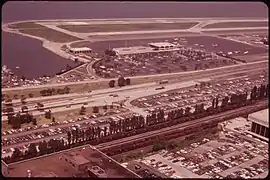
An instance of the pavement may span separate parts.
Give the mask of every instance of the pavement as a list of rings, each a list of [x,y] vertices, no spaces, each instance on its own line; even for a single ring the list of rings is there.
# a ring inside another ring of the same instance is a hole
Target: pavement
[[[175,73],[158,74],[154,75],[141,76],[129,77],[131,80],[134,79],[143,79],[152,77],[156,77],[165,78],[168,76],[168,78],[175,75],[182,75],[195,76],[195,74],[197,75],[204,76],[208,74],[209,72],[209,76],[213,76],[212,72],[215,75],[228,73],[232,71],[239,71],[235,69],[244,68],[251,68],[257,66],[261,66],[262,64],[267,65],[268,65],[268,61],[262,60],[264,61],[260,61],[243,64],[239,64],[228,66],[220,67],[212,69],[201,70]],[[60,86],[65,86],[78,84],[82,84],[100,82],[104,81],[115,80],[116,79],[102,79],[94,81],[93,80],[77,82],[71,82],[63,83],[51,84],[36,86],[23,87],[5,88],[2,89],[2,92],[10,91],[15,90],[21,90],[45,88],[47,87],[50,88]],[[223,71],[223,73],[220,72]]]

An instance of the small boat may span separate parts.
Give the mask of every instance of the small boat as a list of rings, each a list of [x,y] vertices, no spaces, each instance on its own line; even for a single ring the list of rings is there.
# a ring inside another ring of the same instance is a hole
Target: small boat
[[[18,66],[14,67],[17,69],[20,69],[20,67]]]

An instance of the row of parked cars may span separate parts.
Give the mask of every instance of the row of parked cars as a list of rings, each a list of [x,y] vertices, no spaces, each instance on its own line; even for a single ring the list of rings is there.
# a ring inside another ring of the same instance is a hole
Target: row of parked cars
[[[6,146],[23,142],[29,142],[33,140],[40,139],[47,137],[64,134],[71,129],[75,127],[79,127],[81,129],[88,128],[86,127],[93,126],[98,126],[102,128],[104,128],[104,126],[109,126],[109,122],[113,120],[115,121],[121,119],[125,119],[126,117],[130,117],[134,115],[134,113],[126,113],[128,114],[120,115],[116,115],[109,117],[98,119],[93,119],[99,117],[96,115],[92,115],[87,117],[79,118],[77,121],[73,120],[63,121],[62,125],[63,124],[67,124],[67,126],[61,127],[57,126],[41,125],[41,130],[33,133],[30,132],[25,134],[25,133],[21,135],[17,134],[17,136],[8,138],[2,138],[2,146]],[[37,129],[37,126],[31,129]]]
[[[246,91],[250,91],[255,85],[259,86],[263,83],[266,83],[266,79],[262,76],[260,77],[255,77],[251,78],[239,79],[229,80],[208,86],[202,88],[192,88],[185,90],[171,91],[166,93],[158,94],[153,96],[141,98],[132,102],[132,104],[145,109],[145,111],[149,113],[158,111],[160,108],[166,111],[169,110],[177,109],[181,107],[192,106],[199,103],[204,103],[206,108],[212,105],[212,99],[216,97],[220,99],[231,94],[242,93]],[[191,112],[195,110],[191,107]]]
[[[155,155],[147,157],[143,162],[148,165],[154,168],[167,175],[168,175],[168,171],[177,171],[176,166],[172,167],[165,163],[168,161],[180,167],[184,167],[195,174],[201,177],[216,178],[222,178],[227,177],[223,172],[234,167],[238,167],[232,173],[227,176],[228,177],[234,178],[249,177],[249,178],[257,176],[266,171],[268,167],[268,148],[263,144],[258,144],[252,141],[248,141],[240,137],[233,132],[229,131],[224,131],[224,135],[229,135],[233,138],[223,137],[214,142],[209,142],[211,140],[205,138],[201,141],[192,143],[187,147],[182,148],[175,153],[163,150],[158,153],[166,160],[162,161],[160,158],[154,157]],[[211,143],[206,146],[210,148],[210,150],[203,152],[194,149],[208,142]],[[254,158],[260,155],[265,158],[257,163]],[[217,142],[222,145],[215,147]],[[175,177],[175,173],[173,173],[170,177]],[[249,162],[244,167],[245,162]],[[253,164],[249,167],[248,164]],[[249,173],[245,172],[249,170]],[[213,147],[211,144],[213,143]],[[241,167],[238,165],[242,165]]]
[[[263,173],[268,171],[268,159],[263,159],[257,164],[253,164],[249,167],[238,170],[229,174],[226,178],[245,178],[243,179],[250,178],[254,178],[259,175]]]

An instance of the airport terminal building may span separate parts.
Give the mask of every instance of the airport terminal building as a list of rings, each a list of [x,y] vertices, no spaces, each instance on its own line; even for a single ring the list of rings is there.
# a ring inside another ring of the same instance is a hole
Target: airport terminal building
[[[179,46],[177,46],[171,43],[167,42],[157,42],[153,43],[148,43],[148,46],[139,46],[129,47],[113,48],[112,50],[118,55],[127,55],[136,54],[153,53],[159,52],[174,51],[179,50]]]
[[[268,113],[269,109],[265,109],[265,110],[260,111],[249,115],[248,118],[248,120],[252,122],[251,129],[251,131],[249,131],[250,134],[255,136],[263,140],[268,141],[269,141],[269,115]]]
[[[75,54],[87,53],[91,53],[92,51],[93,50],[87,47],[73,48],[69,47],[69,52]]]

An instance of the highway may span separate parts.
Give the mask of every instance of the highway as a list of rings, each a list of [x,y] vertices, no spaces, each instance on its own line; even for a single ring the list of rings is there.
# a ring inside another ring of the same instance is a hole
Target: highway
[[[141,76],[129,77],[132,83],[132,80],[142,81],[143,79],[147,79],[156,78],[156,79],[160,78],[160,79],[175,77],[181,77],[179,76],[186,77],[193,76],[194,78],[204,76],[211,76],[220,74],[225,73],[223,74],[227,73],[240,70],[248,69],[252,69],[252,67],[264,67],[268,66],[268,61],[256,61],[258,62],[253,62],[245,64],[237,64],[229,66],[220,67],[212,69],[201,70],[184,72],[175,73],[159,74],[153,75]],[[5,88],[2,89],[2,93],[4,93],[10,91],[18,91],[34,89],[53,88],[68,86],[74,85],[99,83],[104,82],[108,82],[111,80],[115,80],[115,78],[111,79],[104,79],[93,81],[93,80],[77,82],[60,83],[56,84],[52,84],[36,86],[23,87]],[[157,80],[152,80],[155,81]]]
[[[188,87],[195,85],[197,81],[203,80],[205,79],[196,79],[196,77],[192,77],[197,80],[196,81],[178,82],[171,82],[168,84],[164,84],[165,89],[158,91],[154,89],[162,86],[156,83],[151,83],[138,85],[128,86],[120,88],[99,90],[93,91],[92,93],[78,94],[73,94],[54,96],[36,98],[32,98],[28,100],[27,106],[29,111],[34,111],[32,115],[40,115],[45,113],[43,112],[36,111],[36,102],[41,102],[44,104],[44,108],[53,110],[51,112],[57,112],[69,110],[74,109],[79,109],[84,103],[88,103],[88,105],[84,105],[85,107],[98,106],[102,106],[106,104],[112,104],[113,102],[117,102],[127,100],[127,97],[129,97],[128,101],[125,103],[126,107],[132,111],[140,114],[145,116],[147,114],[141,108],[137,108],[131,105],[130,102],[131,101],[138,98],[175,89],[183,88]],[[253,72],[260,72],[265,68],[255,68],[255,67],[250,70],[239,71],[236,73],[227,73],[224,75],[216,76],[212,79],[217,79],[226,77],[232,75],[236,74],[243,73],[249,74]],[[21,110],[21,108],[15,106],[14,110],[17,112]],[[2,119],[4,122],[7,118],[2,112]],[[15,104],[20,106],[20,100],[15,100]],[[109,95],[117,93],[118,97],[113,97]],[[68,104],[72,106],[68,110],[66,107]]]
[[[153,83],[149,83],[134,85],[130,85],[130,86],[110,88],[98,90],[93,90],[92,92],[88,93],[73,93],[61,95],[57,95],[41,97],[28,98],[27,101],[27,105],[29,105],[33,104],[33,105],[38,102],[46,102],[62,100],[76,98],[84,97],[85,98],[90,98],[91,96],[105,94],[112,93],[110,94],[116,93],[127,90],[135,89],[139,88],[155,86],[157,83],[155,82],[151,82]],[[206,73],[201,75],[200,77],[204,77],[206,78],[208,77],[213,79],[217,79],[221,77],[224,77],[240,73],[244,73],[248,74],[253,72],[260,71],[267,67],[259,65],[258,66],[254,65],[254,66],[247,68],[243,68],[238,70],[232,71],[234,72],[229,71],[222,73],[218,73],[214,74],[210,73],[206,75]],[[16,99],[18,100],[12,100],[13,106],[15,107],[22,104],[20,99]],[[174,80],[174,82],[180,82],[183,80],[182,78],[178,80]],[[193,76],[194,79],[199,78],[199,74],[197,78],[197,76]],[[6,104],[2,103],[3,107],[4,106]],[[168,82],[171,83],[172,81]]]
[[[44,103],[44,108],[50,108],[62,106],[62,110],[65,111],[67,110],[66,105],[71,104],[79,104],[77,108],[81,107],[83,103],[88,102],[88,105],[84,105],[85,107],[98,106],[102,106],[106,104],[111,104],[115,102],[123,101],[127,99],[127,97],[132,100],[145,96],[147,96],[166,91],[180,88],[185,87],[194,86],[196,83],[196,81],[185,81],[187,82],[183,82],[171,84],[162,85],[166,88],[165,89],[159,90],[154,90],[158,87],[162,87],[161,86],[160,84],[151,84],[151,86],[147,86],[140,88],[136,88],[118,91],[117,93],[118,97],[108,96],[113,93],[112,92],[108,92],[105,94],[101,94],[93,96],[89,98],[83,98],[83,97],[75,99],[72,99],[72,103],[68,100],[63,100],[52,103]],[[36,108],[30,105],[29,110],[35,110]],[[2,116],[2,121],[6,121],[7,117],[6,116]],[[20,109],[20,108],[16,108],[15,111],[21,110]],[[44,111],[39,113],[44,114]],[[52,110],[53,113],[56,110]],[[132,107],[130,110],[132,111]]]

